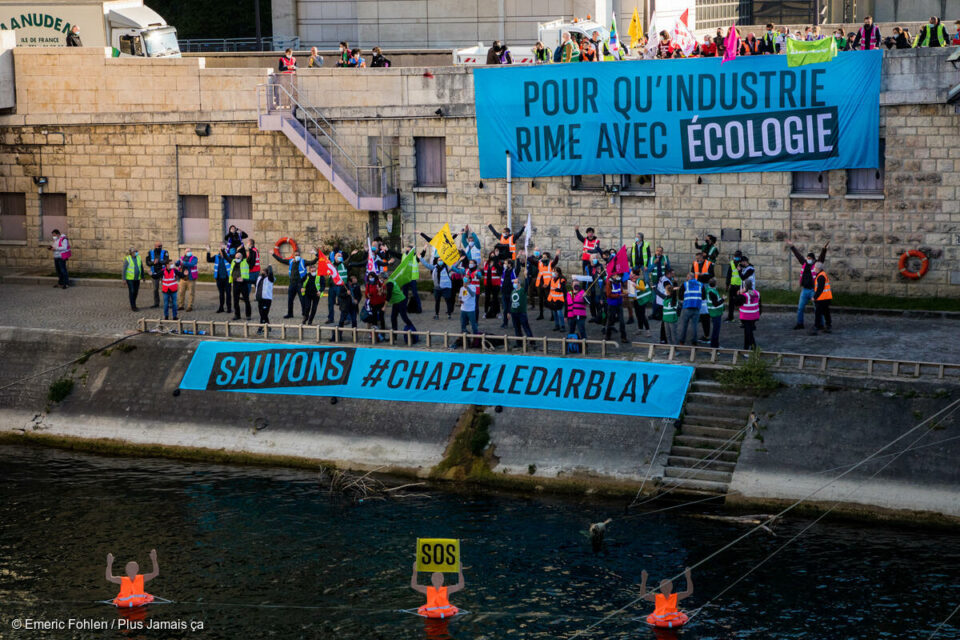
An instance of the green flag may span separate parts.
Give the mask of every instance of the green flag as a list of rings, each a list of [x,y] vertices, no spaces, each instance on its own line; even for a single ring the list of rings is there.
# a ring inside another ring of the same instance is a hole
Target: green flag
[[[387,281],[393,283],[393,289],[389,301],[392,305],[405,299],[405,296],[402,290],[403,286],[415,279],[416,254],[415,250],[411,250],[404,257]]]
[[[828,62],[837,56],[837,46],[836,41],[832,36],[814,41],[802,41],[788,38],[786,42],[788,67],[793,67],[817,63]]]

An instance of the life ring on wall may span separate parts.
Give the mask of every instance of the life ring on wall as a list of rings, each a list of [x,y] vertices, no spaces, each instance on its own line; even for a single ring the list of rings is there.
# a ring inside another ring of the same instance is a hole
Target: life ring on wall
[[[905,252],[900,256],[898,265],[900,274],[907,279],[918,280],[924,276],[929,271],[929,259],[923,252],[916,250],[910,250]],[[921,265],[918,271],[912,271],[907,268],[907,262],[911,257],[920,259]]]
[[[285,244],[289,244],[291,248],[291,256],[298,251],[298,247],[296,243],[292,238],[287,237],[283,237],[278,240],[274,246],[273,253],[278,256],[281,256],[280,250],[281,246]]]

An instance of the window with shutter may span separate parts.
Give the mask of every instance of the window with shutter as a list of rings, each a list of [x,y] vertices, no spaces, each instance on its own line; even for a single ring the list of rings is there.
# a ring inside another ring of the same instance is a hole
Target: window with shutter
[[[27,238],[26,221],[26,199],[24,193],[5,193],[0,193],[0,241],[19,242],[25,242]]]
[[[420,187],[446,187],[446,163],[445,159],[446,153],[445,137],[415,137],[416,185]]]
[[[180,195],[179,201],[181,228],[181,240],[183,244],[204,246],[209,243],[209,220],[208,197],[204,195]]]

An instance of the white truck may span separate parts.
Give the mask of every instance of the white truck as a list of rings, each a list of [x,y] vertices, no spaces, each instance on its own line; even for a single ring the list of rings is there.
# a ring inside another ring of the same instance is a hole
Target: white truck
[[[121,55],[153,57],[181,57],[176,29],[140,0],[40,0],[33,2],[15,2],[0,0],[0,30],[14,30],[16,35],[16,46],[33,47],[50,47],[65,46],[67,36],[76,25],[82,44],[87,47],[111,47]]]
[[[581,38],[590,39],[594,31],[599,32],[601,40],[607,40],[609,36],[609,29],[593,20],[577,20],[569,21],[562,19],[559,19],[544,23],[538,23],[538,39],[546,47],[550,49],[552,55],[560,44],[563,32],[570,32],[574,38]],[[485,65],[489,46],[479,42],[477,46],[453,50],[453,65]],[[514,64],[533,64],[535,60],[534,45],[526,44],[515,46],[507,43]]]

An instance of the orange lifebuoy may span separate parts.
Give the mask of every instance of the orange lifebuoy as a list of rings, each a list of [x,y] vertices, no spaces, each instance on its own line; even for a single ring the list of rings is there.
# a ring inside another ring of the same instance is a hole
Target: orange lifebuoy
[[[676,611],[674,612],[662,615],[650,614],[646,619],[646,623],[654,627],[670,629],[682,627],[689,619],[685,612]]]
[[[291,248],[291,255],[295,254],[298,250],[298,247],[296,243],[292,238],[287,237],[283,237],[278,240],[274,246],[273,253],[278,256],[280,256],[280,247],[285,244],[289,244]]]
[[[916,250],[908,250],[900,256],[898,265],[900,274],[907,279],[917,280],[923,277],[929,271],[929,259],[923,252]],[[912,271],[907,268],[907,262],[910,257],[921,259],[921,265],[918,271]]]

